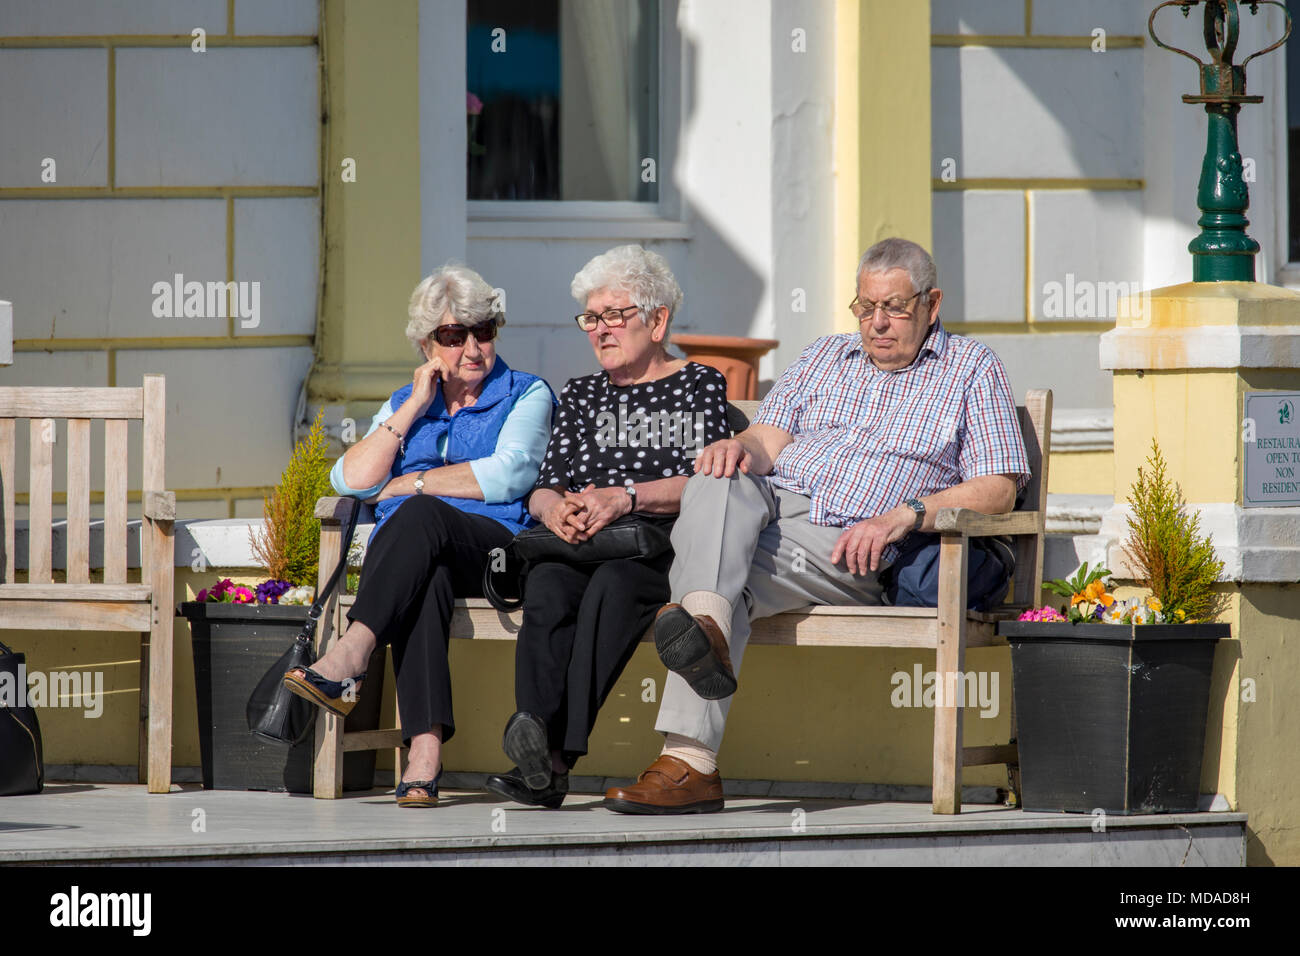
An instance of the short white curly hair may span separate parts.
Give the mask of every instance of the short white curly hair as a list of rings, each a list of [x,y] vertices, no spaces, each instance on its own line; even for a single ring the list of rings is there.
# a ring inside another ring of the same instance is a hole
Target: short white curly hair
[[[477,272],[459,263],[449,263],[436,270],[418,284],[411,297],[408,309],[409,320],[404,333],[417,352],[448,313],[460,325],[470,327],[489,322],[504,325],[505,313],[499,309],[496,290]]]
[[[666,330],[683,298],[683,293],[664,257],[639,245],[631,244],[613,248],[591,259],[574,277],[571,284],[571,295],[583,309],[592,294],[602,290],[611,290],[627,294],[632,302],[639,308],[642,322],[648,325],[647,316],[660,307],[668,308]]]

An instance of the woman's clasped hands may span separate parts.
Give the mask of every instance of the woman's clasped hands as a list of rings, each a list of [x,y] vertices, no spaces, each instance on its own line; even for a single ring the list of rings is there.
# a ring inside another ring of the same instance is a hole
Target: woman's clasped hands
[[[588,540],[601,529],[632,510],[633,501],[630,495],[621,487],[596,488],[595,484],[589,484],[579,493],[566,491],[542,516],[542,520],[549,529],[564,541],[574,544]]]

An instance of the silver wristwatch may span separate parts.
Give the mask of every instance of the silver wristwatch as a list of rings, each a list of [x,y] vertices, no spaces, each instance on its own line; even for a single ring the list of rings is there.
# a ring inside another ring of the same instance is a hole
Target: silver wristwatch
[[[424,480],[424,476],[427,472],[428,468],[420,472],[414,483],[415,493],[422,496],[425,483]]]
[[[926,511],[925,505],[919,499],[913,498],[904,500],[904,504],[915,512],[916,518],[912,530],[918,530],[922,525]]]
[[[635,512],[637,507],[637,495],[635,485],[623,485],[624,489],[630,498],[631,500],[631,512]]]

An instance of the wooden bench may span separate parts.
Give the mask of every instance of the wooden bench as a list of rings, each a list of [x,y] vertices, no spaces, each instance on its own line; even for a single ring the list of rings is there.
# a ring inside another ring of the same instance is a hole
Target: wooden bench
[[[164,489],[165,380],[162,375],[144,375],[141,388],[2,387],[0,395],[0,628],[141,632],[140,774],[150,793],[166,793],[171,788],[174,540],[175,496]],[[127,583],[128,501],[128,422],[143,421],[141,583]],[[91,476],[90,436],[93,419],[104,419],[104,464],[103,581],[92,583],[89,573]],[[15,583],[16,421],[29,418],[29,465],[28,582]],[[65,582],[54,582],[52,571],[53,450],[60,441],[67,445],[67,553]],[[62,432],[55,419],[67,419]]]
[[[750,643],[760,645],[913,648],[934,649],[937,674],[963,673],[966,648],[1005,643],[995,635],[996,623],[1037,604],[1041,586],[1052,397],[1050,390],[1031,390],[1017,412],[1033,476],[1017,510],[1009,514],[987,515],[965,509],[941,509],[935,517],[940,537],[940,587],[938,608],[874,606],[819,606],[754,621]],[[1015,712],[1011,711],[1011,743],[993,746],[963,747],[961,713],[953,698],[936,705],[933,745],[933,813],[960,813],[962,766],[1006,764],[1012,789],[1019,794]],[[1017,568],[1009,603],[986,613],[966,611],[969,537],[1007,534],[1015,540]],[[355,750],[402,748],[401,729],[345,733],[340,719],[321,710],[318,718],[314,792],[318,798],[338,798],[342,791],[342,753]],[[500,614],[484,599],[457,600],[452,622],[452,637],[482,640],[515,640],[523,613]],[[353,498],[322,498],[315,511],[321,522],[321,582],[339,559],[344,525],[357,503]],[[352,598],[332,598],[318,633],[318,654],[346,619],[344,613]],[[744,428],[759,403],[736,402],[732,404],[732,429]]]

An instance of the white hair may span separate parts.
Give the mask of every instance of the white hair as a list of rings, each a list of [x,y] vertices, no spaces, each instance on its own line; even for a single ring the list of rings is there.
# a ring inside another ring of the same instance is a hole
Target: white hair
[[[592,294],[602,290],[624,292],[640,310],[643,323],[649,325],[647,316],[662,306],[668,310],[666,329],[684,296],[664,257],[639,245],[631,244],[616,247],[591,259],[574,277],[571,284],[571,294],[582,308],[586,308],[587,301]]]
[[[448,313],[457,324],[468,327],[488,322],[504,324],[504,314],[497,306],[496,292],[476,271],[457,263],[448,263],[432,273],[418,284],[411,297],[408,310],[409,320],[404,333],[417,351]]]
[[[859,286],[864,273],[881,273],[900,268],[908,272],[915,293],[927,292],[935,287],[937,279],[936,265],[930,255],[920,244],[901,238],[888,238],[876,243],[865,252],[859,264],[856,280]]]

